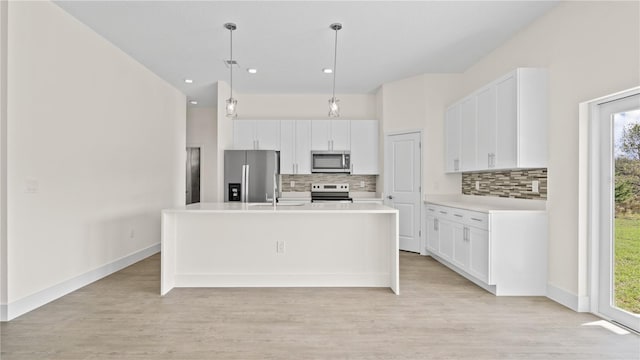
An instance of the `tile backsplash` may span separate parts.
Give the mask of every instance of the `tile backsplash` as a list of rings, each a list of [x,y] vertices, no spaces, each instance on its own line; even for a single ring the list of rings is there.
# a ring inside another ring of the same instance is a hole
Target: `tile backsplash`
[[[528,169],[510,170],[490,172],[471,172],[462,174],[462,193],[466,195],[489,196],[510,198],[547,200],[547,168],[541,169]],[[532,193],[532,181],[539,180],[539,193]],[[476,181],[479,181],[479,190],[476,190]]]
[[[339,174],[320,174],[298,175],[285,175],[281,175],[282,192],[311,192],[311,183],[348,183],[350,186],[350,191],[363,192],[376,192],[376,187],[377,175],[361,175]],[[295,181],[295,186],[291,187],[291,181]],[[365,187],[361,187],[361,182],[364,182]]]

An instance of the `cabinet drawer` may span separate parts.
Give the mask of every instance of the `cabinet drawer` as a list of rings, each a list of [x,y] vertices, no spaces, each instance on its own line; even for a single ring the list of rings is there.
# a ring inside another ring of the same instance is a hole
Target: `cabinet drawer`
[[[441,219],[448,220],[454,220],[452,212],[453,208],[452,208],[440,206],[436,208],[436,216]]]
[[[471,211],[465,211],[465,215],[464,222],[465,225],[485,230],[488,230],[488,214],[479,212]]]
[[[488,214],[486,213],[458,208],[431,204],[427,204],[425,207],[427,216],[433,216],[443,220],[447,220],[467,226],[484,230],[488,230]]]
[[[425,215],[430,216],[439,217],[443,216],[440,212],[442,209],[442,207],[437,205],[431,204],[427,204],[425,207]]]

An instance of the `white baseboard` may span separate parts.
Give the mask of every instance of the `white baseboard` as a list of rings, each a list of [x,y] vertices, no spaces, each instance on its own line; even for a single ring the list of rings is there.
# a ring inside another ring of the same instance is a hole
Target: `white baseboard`
[[[175,275],[175,287],[391,287],[391,278],[390,273],[278,273],[212,273],[210,274],[179,274]]]
[[[148,257],[160,251],[160,243],[158,243],[128,255],[90,271],[75,277],[8,304],[0,305],[0,321],[9,321],[13,319],[83,287]]]
[[[560,288],[548,283],[547,286],[547,297],[552,300],[573,310],[577,312],[590,312],[590,306],[589,297],[585,296],[579,296]]]

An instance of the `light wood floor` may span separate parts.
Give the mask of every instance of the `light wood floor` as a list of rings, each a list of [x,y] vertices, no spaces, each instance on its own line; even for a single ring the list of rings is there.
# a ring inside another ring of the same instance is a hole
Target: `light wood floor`
[[[247,288],[225,289],[174,289],[165,297],[159,297],[160,256],[156,255],[1,326],[1,360],[24,359],[366,359],[640,359],[640,337],[633,335],[617,335],[600,327],[582,325],[599,319],[589,314],[576,313],[543,297],[496,297],[486,292],[429,258],[407,253],[401,253],[401,296],[394,296],[389,289],[354,288]]]

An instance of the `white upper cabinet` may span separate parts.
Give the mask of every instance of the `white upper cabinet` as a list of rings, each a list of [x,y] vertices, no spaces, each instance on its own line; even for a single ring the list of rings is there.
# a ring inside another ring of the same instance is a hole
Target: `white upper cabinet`
[[[235,149],[256,150],[279,150],[280,142],[280,120],[233,120],[233,143]]]
[[[547,166],[547,135],[548,103],[547,70],[538,68],[518,68],[459,101],[447,109],[445,121],[446,135],[445,153],[446,160],[445,171],[450,172],[526,168],[541,168]],[[460,110],[460,166],[457,170],[452,163],[456,160],[454,148],[456,144],[454,115]]]
[[[378,163],[378,154],[379,132],[377,120],[353,120],[349,122],[351,127],[350,131],[351,139],[350,138],[351,158],[352,174],[379,174]]]
[[[445,172],[455,172],[460,171],[460,146],[461,142],[460,139],[461,135],[460,108],[460,104],[455,104],[447,109],[445,116]]]
[[[520,68],[515,71],[516,88],[514,97],[513,90],[504,98],[499,97],[498,101],[506,102],[510,101],[515,110],[516,116],[511,118],[510,131],[516,134],[515,145],[507,143],[500,145],[501,128],[510,129],[506,125],[508,118],[497,118],[500,125],[498,132],[498,151],[507,146],[515,153],[516,167],[521,168],[536,168],[547,167],[547,154],[548,142],[547,138],[548,110],[548,77],[546,69],[536,68]],[[495,157],[499,157],[501,153],[497,153]]]
[[[496,145],[496,90],[495,86],[489,86],[479,91],[476,96],[477,102],[477,156],[476,160],[477,168],[482,169],[486,169],[493,168],[495,163]]]
[[[280,160],[281,174],[310,174],[311,124],[311,120],[282,120],[280,123]]]
[[[350,120],[312,120],[312,139],[311,144],[312,150],[325,151],[339,151],[350,150]]]
[[[495,123],[496,137],[496,145],[495,150],[496,154],[494,168],[515,168],[517,165],[517,120],[517,82],[515,74],[513,73],[501,79],[496,82],[496,119]]]
[[[352,121],[346,120],[331,120],[332,150],[351,150],[350,122]]]
[[[461,162],[460,166],[462,171],[472,171],[477,169],[476,154],[477,150],[476,143],[477,115],[477,102],[476,97],[470,97],[464,99],[461,103],[460,107],[461,121]]]
[[[254,149],[255,145],[255,135],[254,120],[233,120],[233,143],[234,149]]]

